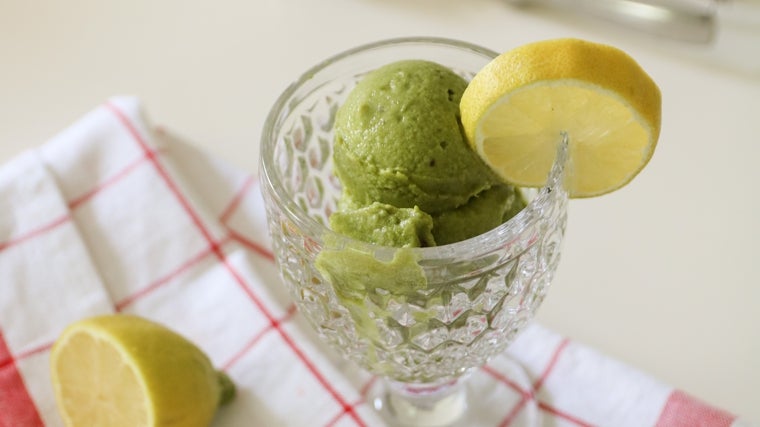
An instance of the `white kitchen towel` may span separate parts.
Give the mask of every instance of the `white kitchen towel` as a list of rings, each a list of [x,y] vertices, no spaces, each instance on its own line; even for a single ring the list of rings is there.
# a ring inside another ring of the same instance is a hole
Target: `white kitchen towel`
[[[148,122],[136,98],[123,97],[110,99],[44,145],[22,154],[0,168],[0,427],[62,426],[55,406],[49,372],[49,349],[63,328],[75,320],[97,314],[117,312],[136,314],[164,324],[195,342],[237,385],[238,395],[231,404],[222,408],[213,422],[217,426],[383,426],[364,397],[376,379],[338,357],[322,345],[294,307],[275,270],[257,178],[232,167]],[[699,426],[714,427],[749,425],[732,414],[698,400],[647,375],[534,323],[521,334],[506,354],[496,358],[472,376],[472,426],[520,426],[537,419],[545,426]],[[517,363],[530,376],[520,383],[510,375]]]

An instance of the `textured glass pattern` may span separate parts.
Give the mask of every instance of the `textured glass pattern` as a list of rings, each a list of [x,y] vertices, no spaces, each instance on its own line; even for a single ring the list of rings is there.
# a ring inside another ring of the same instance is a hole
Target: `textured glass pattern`
[[[524,190],[530,202],[527,208],[507,223],[492,231],[460,243],[433,248],[409,249],[424,275],[427,284],[417,289],[398,290],[376,287],[371,276],[364,278],[368,283],[355,283],[352,287],[371,289],[361,301],[349,301],[341,297],[334,286],[317,266],[317,258],[323,250],[350,250],[355,255],[383,263],[392,260],[397,249],[374,246],[336,235],[324,227],[340,193],[340,184],[332,174],[331,146],[333,121],[337,108],[362,73],[384,64],[381,58],[379,64],[361,62],[362,67],[346,66],[335,71],[330,64],[297,87],[268,121],[271,147],[263,149],[262,181],[274,251],[284,279],[301,311],[323,339],[339,352],[374,373],[407,383],[439,383],[456,378],[504,350],[521,328],[531,319],[546,293],[559,260],[561,242],[565,230],[567,195],[562,186],[563,161],[556,162],[546,187],[539,190]],[[564,147],[558,151],[558,158],[567,155]]]

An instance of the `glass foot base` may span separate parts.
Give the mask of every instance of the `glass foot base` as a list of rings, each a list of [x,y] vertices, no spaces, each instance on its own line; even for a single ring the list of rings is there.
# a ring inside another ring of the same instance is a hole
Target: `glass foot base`
[[[540,426],[540,412],[534,399],[511,392],[507,393],[500,393],[496,391],[504,388],[503,384],[493,385],[494,381],[490,379],[491,387],[481,388],[488,373],[481,372],[471,379],[466,375],[448,383],[429,385],[399,383],[387,380],[377,380],[368,391],[367,400],[388,426],[401,427],[460,427],[478,425],[477,419],[488,414],[501,413],[501,409],[510,408],[515,412],[504,416],[508,419],[514,416],[520,426]],[[510,360],[500,359],[499,364],[499,371],[507,377],[510,384],[522,390],[532,390],[532,382],[521,366]],[[496,405],[500,410],[494,412],[490,405]],[[494,420],[484,420],[492,425]]]
[[[378,381],[369,393],[369,400],[376,411],[392,426],[446,427],[460,425],[456,423],[462,419],[467,409],[467,389],[462,378],[451,382],[439,385],[414,385],[385,381]]]

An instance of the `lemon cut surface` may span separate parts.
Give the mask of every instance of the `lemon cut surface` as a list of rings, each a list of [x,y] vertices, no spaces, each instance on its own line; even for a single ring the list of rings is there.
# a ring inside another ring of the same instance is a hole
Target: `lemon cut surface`
[[[652,156],[659,137],[661,118],[661,96],[659,88],[638,63],[623,51],[611,46],[575,39],[555,39],[528,44],[499,55],[475,75],[463,95],[460,105],[463,129],[471,146],[491,168],[506,181],[521,186],[539,187],[544,184],[563,132],[568,135],[572,168],[566,184],[571,197],[590,197],[605,194],[624,186],[640,172]]]
[[[204,353],[192,343],[164,326],[139,317],[126,315],[106,315],[78,321],[66,328],[54,345],[51,354],[51,374],[57,405],[65,425],[69,427],[90,426],[129,427],[204,427],[209,425],[219,405],[227,402],[234,394],[234,387],[226,375],[215,370]]]

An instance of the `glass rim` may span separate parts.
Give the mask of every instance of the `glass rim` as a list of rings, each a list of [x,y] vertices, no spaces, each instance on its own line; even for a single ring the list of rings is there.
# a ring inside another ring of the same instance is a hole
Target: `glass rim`
[[[271,173],[274,150],[277,141],[276,124],[281,113],[288,108],[288,104],[295,93],[317,74],[335,63],[357,54],[379,48],[418,44],[425,44],[462,49],[493,59],[499,54],[489,49],[467,42],[449,38],[421,36],[391,38],[364,44],[348,49],[329,57],[313,66],[303,73],[281,93],[269,111],[261,134],[260,165],[259,175],[262,188],[278,205],[289,219],[306,232],[313,239],[323,245],[328,235],[331,242],[344,242],[344,246],[379,255],[383,258],[391,256],[401,248],[370,243],[335,232],[327,225],[313,218],[296,204],[294,199],[285,198],[281,195],[287,193],[281,181]],[[558,154],[543,187],[531,189],[539,191],[519,213],[500,225],[482,234],[460,241],[444,245],[422,247],[402,248],[413,251],[420,259],[436,259],[456,257],[464,255],[471,257],[490,252],[506,244],[502,236],[517,236],[535,221],[533,213],[564,192],[551,190],[561,183],[566,161],[569,155],[566,136],[558,135]],[[524,191],[525,187],[517,187]]]

